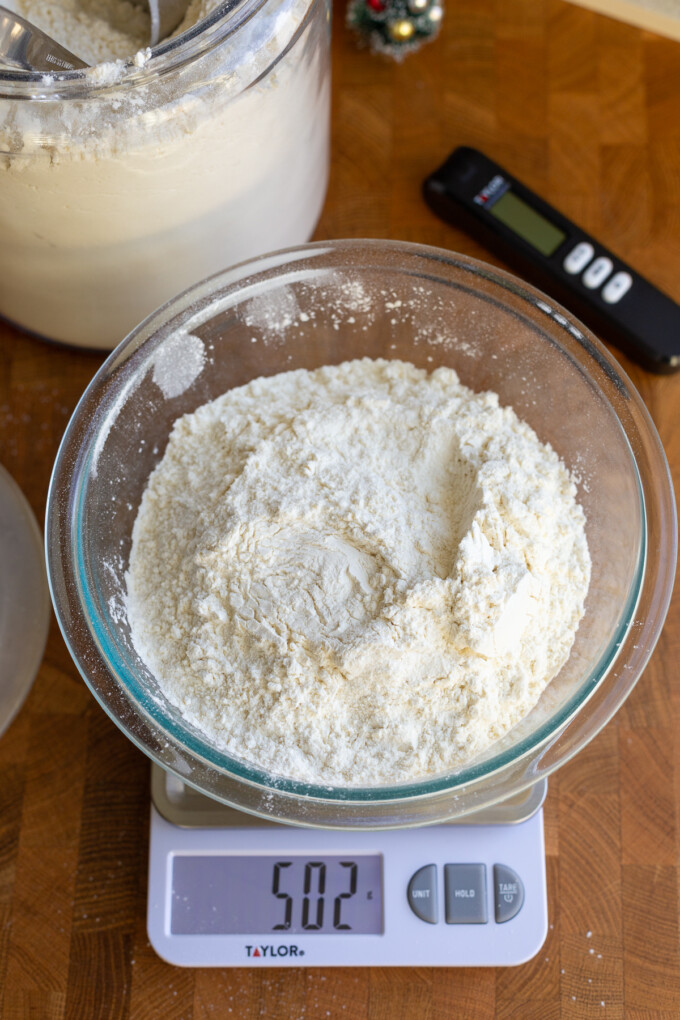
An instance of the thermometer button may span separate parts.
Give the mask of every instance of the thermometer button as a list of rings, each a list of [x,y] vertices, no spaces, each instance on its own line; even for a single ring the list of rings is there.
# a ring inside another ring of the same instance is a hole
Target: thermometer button
[[[488,922],[486,891],[486,866],[482,864],[446,864],[444,868],[445,876],[446,924],[484,924]]]
[[[594,289],[600,286],[609,276],[613,269],[613,264],[611,260],[605,256],[599,257],[587,268],[582,277],[583,284],[590,289]]]
[[[430,864],[419,869],[412,877],[408,885],[407,896],[412,911],[422,920],[435,925],[438,921],[438,894],[437,871],[435,864]]]
[[[565,271],[571,274],[576,274],[581,272],[588,264],[594,256],[594,248],[592,244],[584,241],[577,244],[567,255],[564,260],[563,265]]]
[[[511,868],[503,865],[494,865],[495,911],[495,919],[497,923],[502,923],[510,920],[515,917],[520,910],[524,902],[524,888],[521,879]]]
[[[615,274],[602,290],[602,298],[608,303],[613,304],[619,301],[628,291],[632,285],[633,280],[630,274],[626,272],[620,271]]]

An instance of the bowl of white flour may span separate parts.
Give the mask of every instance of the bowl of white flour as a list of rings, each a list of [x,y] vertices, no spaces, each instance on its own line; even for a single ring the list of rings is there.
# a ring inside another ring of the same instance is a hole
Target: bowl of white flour
[[[148,49],[148,12],[126,0],[7,0],[9,5],[92,65],[83,70],[49,74],[0,69],[0,315],[33,334],[72,345],[112,350],[146,315],[184,289],[229,265],[269,250],[309,240],[320,214],[327,186],[329,139],[329,3],[325,0],[193,0],[174,36]]]
[[[563,309],[509,275],[468,258],[413,245],[349,241],[307,245],[262,257],[215,276],[161,308],[133,333],[95,376],[67,429],[54,469],[48,508],[47,537],[50,582],[57,616],[79,670],[106,711],[152,759],[213,797],[242,809],[302,824],[388,826],[440,821],[504,799],[554,770],[600,730],[633,687],[658,638],[670,596],[676,545],[675,509],[663,451],[640,397],[609,353]]]

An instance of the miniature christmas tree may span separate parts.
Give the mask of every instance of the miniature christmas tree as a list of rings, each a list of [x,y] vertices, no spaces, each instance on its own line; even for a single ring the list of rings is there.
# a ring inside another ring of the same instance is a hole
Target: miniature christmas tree
[[[439,0],[351,0],[347,13],[347,22],[370,47],[374,51],[380,52],[398,60],[416,49],[423,43],[434,38],[438,32],[443,13]]]

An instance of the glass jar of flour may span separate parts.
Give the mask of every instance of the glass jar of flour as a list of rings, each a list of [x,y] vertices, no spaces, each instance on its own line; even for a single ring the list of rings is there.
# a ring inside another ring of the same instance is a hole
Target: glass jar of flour
[[[90,348],[112,349],[147,314],[194,282],[255,254],[305,241],[311,236],[322,207],[327,184],[329,119],[329,0],[239,0],[218,6],[179,36],[127,59],[112,59],[63,76],[3,71],[0,78],[0,316],[44,338]]]

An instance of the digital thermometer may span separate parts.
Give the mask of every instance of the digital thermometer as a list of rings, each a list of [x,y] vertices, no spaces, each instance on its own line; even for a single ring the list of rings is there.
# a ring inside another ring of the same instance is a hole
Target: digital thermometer
[[[606,248],[486,156],[472,148],[460,147],[423,183],[425,202],[444,220],[464,229],[516,270],[581,318],[597,335],[614,344],[653,372],[668,372],[680,369],[680,306]]]

